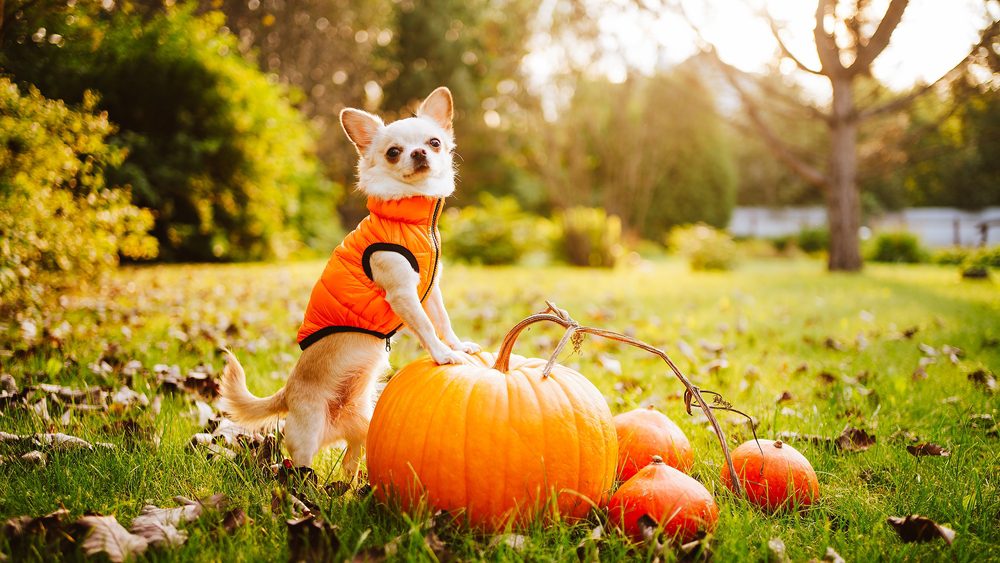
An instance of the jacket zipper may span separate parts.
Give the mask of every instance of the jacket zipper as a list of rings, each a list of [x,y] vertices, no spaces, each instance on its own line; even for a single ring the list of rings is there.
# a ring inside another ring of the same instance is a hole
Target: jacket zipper
[[[426,299],[433,286],[437,272],[437,268],[440,256],[440,242],[437,236],[437,225],[439,217],[439,213],[442,206],[443,199],[439,198],[436,202],[431,218],[431,222],[429,228],[429,235],[434,247],[434,258],[432,266],[431,275],[428,285],[423,295],[420,299],[421,304]],[[390,339],[393,334],[403,327],[403,322],[387,334],[385,351],[390,352]]]

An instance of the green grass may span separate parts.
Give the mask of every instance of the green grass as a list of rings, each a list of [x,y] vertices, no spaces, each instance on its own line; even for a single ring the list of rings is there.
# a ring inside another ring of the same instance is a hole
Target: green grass
[[[630,348],[588,337],[579,353],[565,352],[560,361],[588,376],[606,397],[614,413],[653,403],[679,423],[690,438],[697,457],[693,472],[714,494],[722,512],[712,546],[718,561],[765,559],[770,538],[782,538],[793,561],[821,558],[829,545],[849,561],[974,560],[1000,559],[1000,438],[968,425],[968,415],[988,413],[1000,420],[1000,395],[989,395],[965,378],[977,367],[1000,372],[1000,287],[994,282],[962,282],[953,267],[869,265],[861,275],[830,275],[815,261],[750,263],[731,273],[691,273],[681,263],[669,262],[613,272],[564,268],[447,268],[442,286],[458,334],[494,350],[507,328],[551,299],[585,324],[623,331],[667,350],[697,385],[718,392],[759,421],[758,434],[767,438],[784,431],[835,436],[849,423],[875,433],[878,443],[866,452],[838,453],[817,445],[795,443],[819,474],[821,499],[803,514],[765,515],[727,492],[718,481],[723,458],[713,435],[699,418],[685,415],[679,386],[659,360]],[[121,383],[121,375],[97,376],[87,367],[113,344],[111,358],[139,360],[149,370],[156,364],[178,364],[183,373],[203,362],[220,368],[219,344],[231,345],[246,366],[251,390],[261,395],[279,388],[298,356],[294,337],[308,293],[323,263],[285,265],[175,266],[124,269],[107,282],[68,295],[39,322],[54,328],[67,320],[70,334],[58,350],[46,347],[2,357],[3,369],[22,384],[47,380],[74,386]],[[0,464],[0,516],[41,515],[63,505],[75,516],[90,510],[115,515],[126,524],[147,503],[173,507],[170,498],[225,492],[256,521],[231,535],[218,535],[209,521],[186,526],[192,537],[181,549],[152,551],[151,559],[272,560],[288,558],[285,516],[272,516],[270,502],[276,483],[249,464],[207,458],[187,445],[198,428],[188,399],[166,395],[160,415],[140,412],[138,420],[161,444],[113,432],[107,425],[132,414],[75,415],[66,429],[54,410],[52,428],[88,439],[118,444],[116,449],[52,455],[46,468],[32,469],[16,461]],[[339,526],[341,557],[384,544],[403,534],[399,558],[431,559],[415,523],[364,497],[319,498],[324,517]],[[574,561],[577,545],[594,523],[532,528],[525,551],[490,545],[490,539],[453,529],[438,531],[452,554],[468,559]],[[957,530],[956,543],[903,544],[885,522],[886,517],[922,514]],[[957,366],[940,357],[920,381],[911,377],[921,357],[918,344],[955,346],[965,351]],[[558,328],[533,327],[519,340],[516,353],[546,356],[560,336]],[[0,409],[0,431],[35,433],[46,426],[28,410]],[[905,430],[950,449],[952,456],[914,458],[896,432]],[[698,369],[710,358],[697,344],[701,340],[726,344],[729,366],[713,374]],[[405,336],[393,346],[392,365],[397,369],[421,354],[413,336]],[[603,561],[628,557],[628,542],[614,536],[600,548]],[[333,479],[338,452],[329,449],[317,463],[321,479]],[[737,418],[722,417],[733,444],[750,437]],[[677,349],[682,338],[702,357],[692,365]],[[132,387],[153,397],[152,377],[139,375]],[[621,376],[601,366],[602,355],[621,361]],[[57,557],[39,546],[34,558]],[[783,390],[794,398],[776,404]],[[819,376],[824,371],[836,379],[831,384]],[[900,333],[917,328],[911,339]]]

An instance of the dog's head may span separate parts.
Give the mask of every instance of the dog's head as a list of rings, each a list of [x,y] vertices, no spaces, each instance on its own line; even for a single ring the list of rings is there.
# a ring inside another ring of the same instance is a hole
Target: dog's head
[[[368,195],[388,200],[414,196],[446,197],[454,191],[455,172],[453,167],[452,152],[455,147],[452,128],[453,100],[450,91],[445,87],[438,87],[422,102],[415,117],[401,119],[386,126],[378,116],[356,109],[348,108],[341,111],[340,118],[344,130],[359,152],[359,189]]]

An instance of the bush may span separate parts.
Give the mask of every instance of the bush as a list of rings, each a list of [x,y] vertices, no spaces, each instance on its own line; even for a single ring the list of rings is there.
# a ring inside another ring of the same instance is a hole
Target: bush
[[[119,128],[112,142],[128,149],[126,159],[107,168],[109,182],[131,185],[136,203],[156,210],[154,234],[160,242],[161,256],[172,260],[245,260],[285,256],[295,249],[300,238],[328,245],[327,230],[339,231],[334,208],[339,190],[321,176],[308,127],[287,98],[287,93],[239,55],[237,39],[224,28],[220,12],[196,17],[193,4],[141,14],[139,8],[130,5],[108,11],[92,0],[81,0],[58,10],[27,11],[7,32],[0,64],[18,80],[37,84],[44,95],[77,103],[89,87],[100,94],[100,107]],[[29,36],[37,30],[53,34],[38,43]]]
[[[614,268],[623,253],[621,218],[606,213],[602,208],[573,207],[562,211],[557,218],[561,233],[558,246],[560,258],[573,265],[589,267]]]
[[[989,269],[996,269],[1000,268],[1000,246],[991,248],[982,248],[968,251],[965,259],[961,262],[962,276],[966,278],[989,278]]]
[[[726,233],[704,224],[698,224],[675,228],[671,232],[668,239],[669,246],[688,259],[690,265],[693,270],[731,270],[735,264],[736,258],[736,245],[730,236]]]
[[[868,259],[877,262],[904,263],[918,263],[926,260],[927,254],[921,246],[919,240],[914,234],[903,231],[887,232],[878,234],[872,242]]]
[[[830,237],[828,229],[824,227],[812,227],[805,228],[799,232],[796,238],[796,243],[801,250],[808,253],[816,253],[828,250]]]
[[[109,146],[105,139],[114,131],[105,114],[94,114],[96,97],[87,95],[80,111],[71,110],[62,102],[45,99],[35,88],[23,93],[8,79],[0,77],[0,311],[41,303],[45,291],[75,284],[81,279],[92,279],[116,265],[120,254],[132,258],[148,258],[156,255],[156,240],[146,234],[153,222],[152,214],[131,204],[129,190],[105,186],[103,174],[105,168],[121,162],[124,151]]]
[[[969,249],[961,247],[949,247],[951,248],[941,249],[934,252],[931,257],[931,261],[936,264],[945,265],[962,265],[968,258],[972,251]]]
[[[441,224],[443,242],[447,258],[476,264],[497,265],[516,263],[532,251],[547,252],[551,245],[554,227],[548,220],[526,213],[512,196],[498,197],[483,192],[479,198],[479,205],[448,209]]]

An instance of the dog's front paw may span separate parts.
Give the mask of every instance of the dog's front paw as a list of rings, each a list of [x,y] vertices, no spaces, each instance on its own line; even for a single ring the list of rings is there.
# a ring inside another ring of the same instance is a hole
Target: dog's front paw
[[[456,341],[448,344],[453,350],[463,352],[467,354],[475,354],[481,351],[481,347],[477,344],[473,342],[468,342]]]
[[[442,349],[430,352],[431,356],[437,364],[441,365],[450,364],[461,364],[465,363],[465,359],[456,351],[446,348],[442,348]]]

